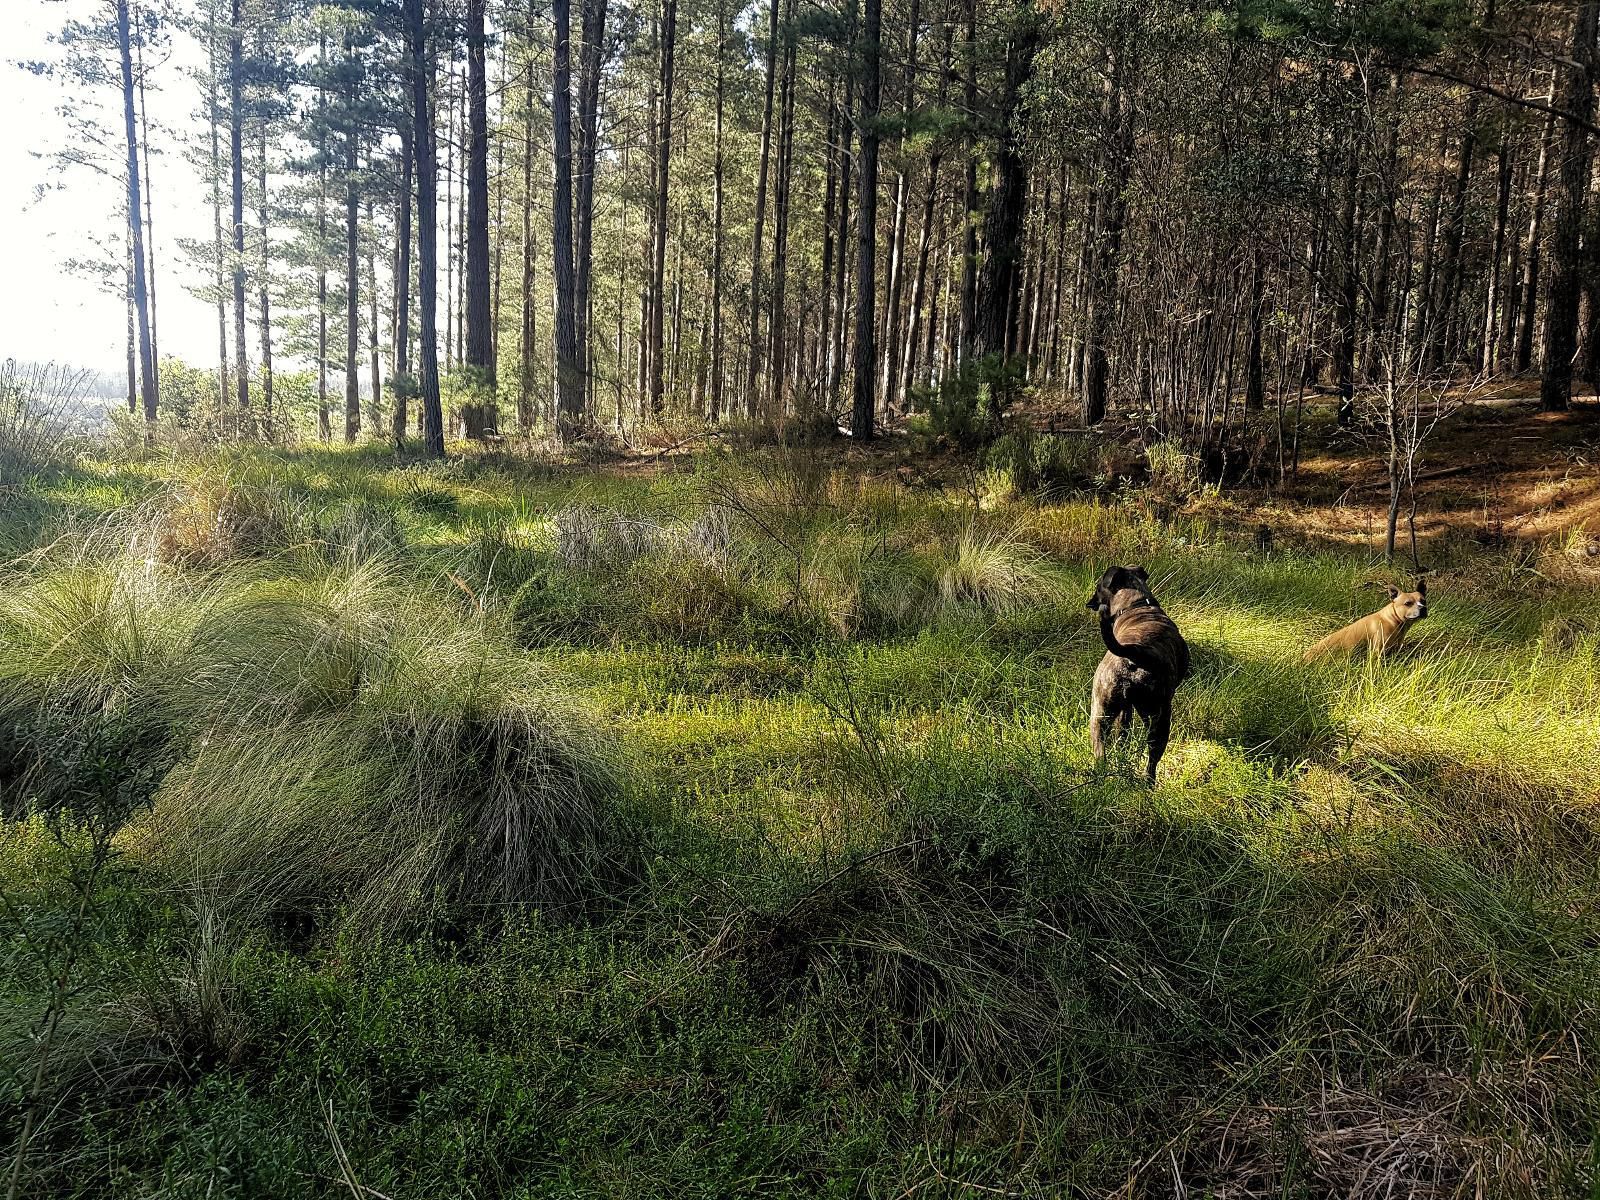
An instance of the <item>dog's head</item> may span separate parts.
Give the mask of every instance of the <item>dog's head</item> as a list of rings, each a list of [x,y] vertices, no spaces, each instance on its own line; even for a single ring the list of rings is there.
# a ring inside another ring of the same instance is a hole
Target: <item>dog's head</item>
[[[1409,622],[1421,619],[1427,616],[1426,580],[1419,580],[1415,591],[1404,592],[1392,584],[1381,585],[1390,598],[1391,606],[1402,621]]]
[[[1087,608],[1102,614],[1110,613],[1119,593],[1132,590],[1142,596],[1149,596],[1148,575],[1144,567],[1131,567],[1113,566],[1102,574],[1086,604]]]

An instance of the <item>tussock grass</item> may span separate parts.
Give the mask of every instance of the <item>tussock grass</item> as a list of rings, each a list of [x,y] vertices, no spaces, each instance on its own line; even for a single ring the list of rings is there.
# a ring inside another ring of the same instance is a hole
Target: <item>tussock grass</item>
[[[652,480],[517,471],[501,462],[401,471],[381,456],[318,451],[228,462],[230,486],[279,494],[301,514],[305,548],[237,548],[191,564],[128,552],[126,540],[58,546],[16,565],[0,614],[0,722],[44,734],[135,712],[160,741],[148,813],[123,833],[131,930],[167,922],[150,972],[107,949],[108,981],[73,1018],[164,1068],[140,1075],[141,1122],[74,1096],[53,1149],[91,1148],[104,1180],[205,1172],[218,1143],[241,1193],[306,1194],[328,1147],[326,1104],[361,1179],[380,1191],[516,1191],[553,1163],[569,1191],[733,1195],[758,1177],[798,1195],[839,1181],[892,1196],[948,1182],[1023,1194],[1552,1197],[1590,1192],[1600,1076],[1584,1048],[1600,1035],[1595,762],[1600,753],[1600,595],[1562,546],[1534,558],[1477,551],[1429,576],[1432,611],[1393,662],[1299,664],[1302,648],[1381,602],[1371,583],[1409,577],[1337,552],[1271,549],[1157,505],[990,503],[840,473],[807,448],[781,447]],[[1195,652],[1160,781],[1145,787],[1130,760],[1093,764],[1085,738],[1089,677],[1104,648],[1081,601],[1110,563],[1143,563]],[[51,864],[0,856],[1,884],[43,910]],[[201,918],[170,907],[174,883],[238,935],[204,941]],[[34,997],[44,975],[6,966],[11,994]],[[9,752],[42,779],[41,736]],[[122,482],[110,508],[146,494]]]

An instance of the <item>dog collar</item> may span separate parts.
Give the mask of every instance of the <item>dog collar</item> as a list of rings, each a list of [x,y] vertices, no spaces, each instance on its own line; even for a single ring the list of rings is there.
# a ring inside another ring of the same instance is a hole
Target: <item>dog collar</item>
[[[1159,606],[1154,597],[1149,595],[1144,595],[1139,599],[1125,606],[1117,615],[1122,615],[1140,608],[1154,608]]]

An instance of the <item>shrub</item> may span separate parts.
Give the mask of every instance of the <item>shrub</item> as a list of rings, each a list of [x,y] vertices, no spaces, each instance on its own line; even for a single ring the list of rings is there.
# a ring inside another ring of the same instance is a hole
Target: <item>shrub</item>
[[[1096,445],[1088,438],[1036,433],[1025,427],[1004,434],[992,443],[984,455],[987,489],[1003,500],[1035,496],[1046,499],[1058,496],[1074,488],[1094,482],[1099,455]]]
[[[1207,491],[1201,458],[1175,439],[1166,438],[1147,446],[1145,450],[1149,492],[1160,502],[1180,506]]]
[[[931,431],[965,447],[981,445],[996,435],[1002,414],[1023,393],[1025,362],[1020,356],[1012,358],[992,354],[966,364],[942,384],[930,407],[929,420]]]

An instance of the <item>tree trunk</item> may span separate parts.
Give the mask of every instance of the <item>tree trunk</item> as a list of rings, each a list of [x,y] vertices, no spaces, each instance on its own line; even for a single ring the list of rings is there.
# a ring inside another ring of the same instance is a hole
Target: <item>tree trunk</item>
[[[1546,293],[1540,396],[1543,411],[1562,411],[1569,408],[1577,330],[1578,304],[1581,287],[1581,239],[1585,197],[1588,190],[1591,154],[1587,132],[1575,121],[1568,121],[1563,132],[1563,149],[1556,210],[1551,239],[1551,266]],[[1577,5],[1574,18],[1571,60],[1560,67],[1555,107],[1587,123],[1594,110],[1593,69],[1597,18],[1600,14],[1600,2],[1585,0]]]
[[[854,384],[851,435],[862,442],[875,436],[875,321],[876,279],[875,275],[879,122],[881,87],[881,0],[865,0],[862,54],[862,87],[857,237],[858,244],[855,343],[853,360]]]
[[[535,302],[535,249],[532,235],[534,130],[534,77],[531,49],[528,49],[525,65],[523,123],[523,146],[521,247],[522,253],[520,354],[520,373],[518,395],[518,424],[520,432],[527,436],[533,428],[535,413],[533,390],[535,374],[535,347],[537,343],[537,308]],[[530,31],[536,19],[539,0],[529,0],[528,22]]]
[[[1491,371],[1496,367],[1499,357],[1499,311],[1503,304],[1503,274],[1513,177],[1510,137],[1504,134],[1497,150],[1497,194],[1488,286],[1485,302],[1480,344],[1476,359],[1478,371]]]
[[[761,365],[761,317],[763,241],[772,140],[777,51],[780,35],[780,0],[771,0],[765,72],[765,97],[754,215],[749,323],[749,368],[746,383],[746,417],[754,420],[759,410],[758,390]]]
[[[412,115],[412,139],[416,162],[420,328],[419,349],[419,388],[425,453],[431,457],[444,456],[443,422],[439,388],[437,348],[437,175],[429,97],[432,70],[427,51],[423,0],[404,0]]]
[[[975,335],[978,289],[978,247],[977,234],[979,215],[977,128],[978,115],[976,14],[978,0],[967,0],[965,36],[965,74],[964,111],[966,119],[964,157],[966,162],[962,240],[961,300],[958,344],[963,365],[969,357]]]
[[[554,39],[553,58],[554,210],[552,227],[555,287],[558,431],[563,438],[577,431],[584,417],[582,367],[578,349],[575,305],[576,293],[573,252],[573,172],[570,49],[570,0],[553,0]]]
[[[1355,357],[1358,340],[1359,260],[1360,225],[1358,215],[1360,153],[1357,132],[1352,118],[1347,141],[1343,204],[1340,221],[1341,252],[1339,273],[1340,287],[1338,299],[1339,321],[1339,340],[1336,350],[1336,370],[1339,398],[1336,420],[1340,428],[1349,428],[1354,422]]]
[[[886,287],[886,334],[883,347],[882,378],[880,392],[886,405],[894,405],[901,351],[902,319],[908,213],[910,205],[910,175],[904,161],[905,137],[903,131],[896,145],[897,165],[888,277]],[[907,22],[907,54],[903,96],[901,108],[902,126],[908,126],[915,106],[918,38],[920,22],[920,0],[911,0]]]
[[[271,268],[270,218],[269,209],[267,120],[263,118],[260,125],[258,145],[258,218],[261,242],[260,259],[260,277],[258,281],[259,331],[262,379],[262,411],[268,428],[272,428],[274,395],[273,351],[270,286]]]
[[[719,0],[716,15],[715,120],[714,135],[712,263],[711,333],[709,420],[715,424],[723,417],[723,335],[722,292],[724,261],[724,216],[725,194],[724,127],[727,20],[725,0]]]
[[[128,0],[117,0],[116,17],[120,56],[127,162],[127,209],[132,258],[133,298],[138,334],[140,390],[146,424],[153,425],[157,415],[158,396],[154,352],[151,336],[147,290],[146,251],[142,216],[141,181],[135,113],[134,82]]]
[[[207,115],[210,141],[210,197],[213,215],[213,239],[218,337],[218,382],[217,407],[218,433],[221,434],[221,415],[231,393],[229,370],[228,333],[226,302],[226,250],[222,222],[222,168],[220,147],[218,92],[221,84],[217,50],[218,0],[212,0],[207,40],[209,70],[208,75]],[[130,271],[128,306],[130,332],[129,351],[129,368],[133,371],[135,360],[133,332],[134,313]],[[129,406],[133,412],[135,375],[130,373]]]
[[[574,315],[577,345],[585,367],[582,380],[584,409],[591,410],[595,407],[592,374],[587,368],[591,358],[590,314],[593,270],[592,255],[593,199],[598,143],[598,104],[603,55],[604,32],[608,13],[608,0],[583,0],[582,33],[578,93],[578,111],[575,230],[575,270]]]
[[[354,443],[360,431],[359,312],[359,125],[356,113],[359,70],[353,47],[347,39],[345,50],[348,86],[345,98],[347,127],[345,131],[345,325],[346,341],[344,366],[345,400],[344,440],[348,444]]]
[[[367,426],[377,433],[380,425],[381,371],[380,357],[379,312],[376,267],[374,251],[369,239],[365,257],[368,306],[369,393]],[[370,231],[374,223],[374,203],[370,190],[365,199],[365,217]]]
[[[979,275],[979,296],[973,347],[976,356],[1005,355],[1012,340],[1012,330],[1018,311],[1028,176],[1023,151],[1024,131],[1021,126],[1021,98],[1031,76],[1040,39],[1038,23],[1026,9],[1017,18],[1023,26],[1014,32],[1007,46],[1005,85],[1001,110],[1001,135],[997,167],[997,180],[984,225],[985,257]]]
[[[843,105],[840,113],[838,146],[839,166],[838,205],[835,230],[836,258],[833,282],[834,342],[828,349],[829,363],[826,391],[830,410],[837,406],[842,379],[847,338],[847,317],[846,308],[850,214],[851,177],[854,160],[850,150],[854,117],[854,68],[847,71]],[[848,39],[854,45],[858,0],[852,0]]]
[[[148,127],[143,49],[146,35],[142,20],[143,15],[136,2],[132,15],[136,26],[134,46],[136,54],[137,98],[143,169],[142,189],[149,277],[148,290],[151,354],[152,359],[157,365],[155,384],[159,401],[159,352],[156,253],[153,224],[152,174],[150,168],[150,140]]]
[[[664,409],[663,336],[665,300],[665,265],[668,228],[669,175],[671,158],[672,118],[677,0],[664,0],[659,52],[660,58],[659,121],[655,146],[655,186],[652,261],[652,289],[653,301],[650,314],[648,398],[651,416],[659,419]]]
[[[1550,152],[1556,128],[1554,115],[1547,118],[1543,128],[1535,173],[1535,184],[1527,238],[1524,247],[1520,291],[1520,319],[1516,326],[1513,365],[1514,372],[1522,373],[1530,369],[1539,298],[1540,270],[1542,254],[1542,225],[1548,186]],[[1550,101],[1555,100],[1555,84],[1551,85]]]
[[[411,386],[410,375],[410,305],[413,175],[414,171],[413,132],[408,126],[400,130],[401,182],[396,201],[396,243],[394,344],[392,350],[392,374],[395,378],[395,394],[392,431],[398,445],[403,439],[408,425],[408,393]]]
[[[786,354],[786,283],[794,134],[796,47],[793,34],[794,0],[789,0],[784,19],[783,79],[781,91],[778,166],[774,201],[775,217],[773,278],[769,324],[770,338],[768,411],[775,420],[785,413],[785,391],[790,373],[784,369]]]
[[[230,30],[230,139],[234,267],[233,272],[233,296],[235,323],[235,360],[237,368],[238,406],[242,420],[248,420],[250,411],[245,308],[244,182],[243,169],[242,32],[243,0],[232,0],[232,20]]]
[[[1088,326],[1084,354],[1084,424],[1093,426],[1103,420],[1108,409],[1110,374],[1110,341],[1117,309],[1121,242],[1126,211],[1126,196],[1133,139],[1133,110],[1123,94],[1125,45],[1111,49],[1104,110],[1106,137],[1102,177],[1096,190],[1096,210],[1092,233]]]
[[[474,404],[475,420],[468,422],[468,431],[481,437],[487,417],[485,406],[492,401],[496,382],[491,313],[487,99],[485,16],[486,0],[467,0],[468,106],[466,261],[466,324],[465,363],[477,373],[485,396]]]

